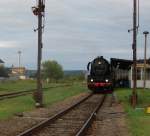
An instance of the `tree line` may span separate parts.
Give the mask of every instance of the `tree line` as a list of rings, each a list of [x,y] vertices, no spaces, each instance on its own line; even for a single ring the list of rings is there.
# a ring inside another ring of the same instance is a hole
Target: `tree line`
[[[65,75],[64,72],[63,68],[57,61],[51,60],[49,60],[42,63],[42,75],[43,79],[45,79],[49,81],[52,80],[58,81],[59,80],[67,81],[67,82],[71,81],[75,81],[84,80],[84,73],[82,73],[75,75]]]
[[[53,60],[46,60],[48,61],[44,61],[42,64],[42,68],[41,73],[42,79],[47,81],[48,82],[52,81],[65,80],[71,80],[69,81],[76,80],[83,80],[84,78],[84,74],[80,73],[82,74],[74,75],[64,75],[64,71],[63,68],[57,61]],[[3,66],[0,66],[0,77],[8,77],[9,73],[10,73],[10,70],[9,70]],[[33,78],[36,78],[36,75],[38,74],[35,74],[30,76]]]

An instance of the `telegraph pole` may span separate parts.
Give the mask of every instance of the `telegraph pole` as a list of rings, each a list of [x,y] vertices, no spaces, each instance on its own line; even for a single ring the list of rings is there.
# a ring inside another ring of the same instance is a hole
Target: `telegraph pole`
[[[147,42],[147,35],[150,33],[148,31],[144,31],[143,33],[145,37],[145,42],[144,55],[144,79],[143,86],[145,90],[146,84],[146,61],[147,57],[146,59],[147,53],[146,54]]]
[[[136,51],[137,45],[137,0],[133,0],[133,87],[131,99],[131,103],[134,109],[137,103],[137,89],[136,91],[137,87],[137,66],[136,68],[137,62],[137,49]]]
[[[43,105],[43,94],[42,89],[41,74],[41,67],[42,51],[42,34],[43,24],[43,20],[45,9],[45,0],[38,0],[37,6],[33,7],[32,8],[34,15],[36,15],[38,18],[38,28],[35,30],[33,31],[38,31],[38,50],[37,65],[37,89],[34,93],[34,98],[36,103],[36,107],[42,107]]]

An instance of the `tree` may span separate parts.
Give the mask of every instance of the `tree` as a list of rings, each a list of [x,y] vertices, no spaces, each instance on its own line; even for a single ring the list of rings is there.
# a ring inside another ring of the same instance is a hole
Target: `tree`
[[[0,77],[8,77],[8,73],[7,69],[3,66],[0,66]]]
[[[63,70],[63,69],[61,65],[56,61],[52,60],[49,60],[42,63],[42,75],[44,79],[52,79],[57,80],[63,78],[63,73],[64,75]]]

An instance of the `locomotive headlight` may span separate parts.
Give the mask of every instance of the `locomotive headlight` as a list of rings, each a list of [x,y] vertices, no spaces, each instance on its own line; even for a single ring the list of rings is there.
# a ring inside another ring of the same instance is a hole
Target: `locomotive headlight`
[[[98,64],[100,65],[101,63],[99,60]]]
[[[108,82],[110,80],[106,79],[105,81]]]
[[[95,80],[91,79],[91,83],[92,82]]]

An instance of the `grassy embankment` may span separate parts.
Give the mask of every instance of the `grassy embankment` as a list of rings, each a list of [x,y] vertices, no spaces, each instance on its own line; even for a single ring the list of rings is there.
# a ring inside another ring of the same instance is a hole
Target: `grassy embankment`
[[[0,82],[0,94],[11,93],[11,92],[22,91],[33,89],[37,88],[36,87],[36,81],[34,80],[19,80],[15,81],[10,81]],[[62,85],[62,83],[48,83],[50,84],[46,83],[43,83],[43,87],[50,87]]]
[[[0,119],[5,119],[9,117],[13,116],[14,113],[18,113],[20,112],[27,111],[31,110],[35,108],[35,104],[31,94],[26,96],[21,96],[16,98],[8,99],[0,101]],[[56,102],[61,101],[67,98],[78,94],[82,92],[86,92],[87,90],[85,86],[80,83],[75,83],[71,86],[61,87],[49,89],[46,89],[48,90],[44,92],[44,104],[47,105],[45,106],[50,105]],[[8,91],[11,87],[15,87],[13,86],[15,85],[11,86],[11,84],[9,89],[9,84],[6,88],[8,87]],[[16,88],[18,88],[18,85],[16,85]],[[17,84],[19,84],[18,82]],[[26,87],[25,85],[24,87]],[[28,85],[29,87],[29,84]]]
[[[132,92],[131,89],[118,89],[116,92],[118,96],[118,99],[122,102],[125,109],[125,111],[127,114],[127,122],[129,127],[130,133],[131,131],[132,136],[150,136],[150,114],[147,114],[146,111],[146,107],[149,106],[150,106],[150,90],[147,89],[147,90],[138,89],[138,104],[136,108],[134,110],[130,105],[129,100],[129,96],[130,96]]]

